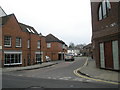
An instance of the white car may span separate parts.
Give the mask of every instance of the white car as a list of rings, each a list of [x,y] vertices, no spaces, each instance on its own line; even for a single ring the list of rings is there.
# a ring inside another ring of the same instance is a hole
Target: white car
[[[46,56],[46,61],[49,62],[51,61],[51,58],[48,56]]]
[[[66,54],[65,57],[65,61],[74,61],[74,56],[71,54]]]

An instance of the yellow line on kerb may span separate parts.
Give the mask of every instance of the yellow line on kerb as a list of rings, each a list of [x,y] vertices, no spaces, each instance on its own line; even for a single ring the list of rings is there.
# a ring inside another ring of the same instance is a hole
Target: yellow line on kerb
[[[91,78],[80,74],[77,72],[79,71],[84,67],[87,65],[88,59],[88,57],[84,65],[81,67],[73,71],[73,72],[76,76],[81,77],[83,78],[92,80],[102,82],[113,84],[117,84],[116,85],[120,84],[120,83],[115,82],[107,81],[104,80]]]

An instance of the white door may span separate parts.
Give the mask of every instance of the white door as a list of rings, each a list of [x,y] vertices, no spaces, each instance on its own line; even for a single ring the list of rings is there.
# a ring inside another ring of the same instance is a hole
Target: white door
[[[112,41],[112,47],[113,59],[113,66],[115,70],[119,70],[119,61],[118,48],[118,41],[116,40],[117,41]]]
[[[105,68],[105,64],[104,55],[104,43],[100,43],[100,64],[101,68]]]

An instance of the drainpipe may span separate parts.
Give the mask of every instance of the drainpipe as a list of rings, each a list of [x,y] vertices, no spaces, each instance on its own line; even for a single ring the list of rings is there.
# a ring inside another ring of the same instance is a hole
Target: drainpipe
[[[42,34],[41,33],[39,34],[40,40],[40,64],[42,64],[42,60],[41,55],[42,54],[41,49],[42,48],[41,45]]]

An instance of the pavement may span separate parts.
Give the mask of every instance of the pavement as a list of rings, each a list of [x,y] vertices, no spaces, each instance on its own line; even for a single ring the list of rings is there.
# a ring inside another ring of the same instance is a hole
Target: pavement
[[[108,70],[96,68],[95,60],[94,60],[90,58],[88,58],[86,65],[84,65],[81,69],[80,67],[79,73],[87,77],[89,77],[95,79],[104,80],[105,81],[116,82],[120,83],[120,77],[119,79],[120,75],[120,72]]]
[[[54,65],[55,65],[62,62],[62,60],[58,60],[60,61],[54,61],[48,62],[44,62],[41,64],[32,65],[24,67],[8,67],[0,68],[0,72],[2,69],[2,72],[5,72],[16,71],[29,70],[42,68],[47,67]]]

